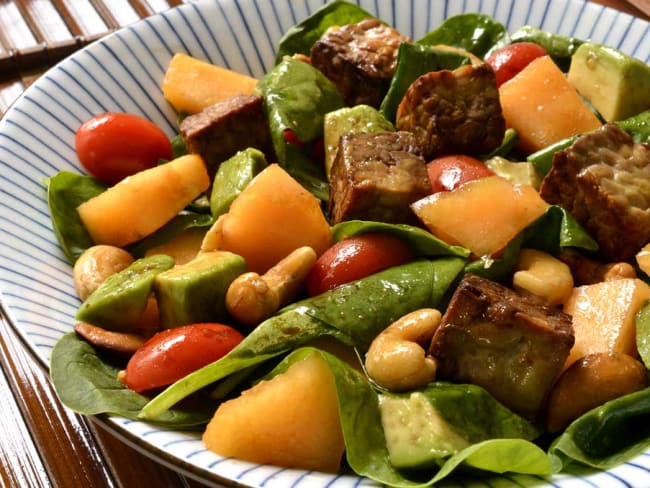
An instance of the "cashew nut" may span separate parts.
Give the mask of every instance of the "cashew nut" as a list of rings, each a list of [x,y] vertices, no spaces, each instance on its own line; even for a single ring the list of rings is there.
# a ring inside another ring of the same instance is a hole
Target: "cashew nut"
[[[247,272],[236,278],[230,285],[227,291],[225,301],[226,307],[230,315],[237,320],[248,325],[256,325],[274,313],[297,293],[307,275],[317,258],[316,252],[310,247],[304,246],[295,250],[271,268],[262,276],[254,272]]]
[[[372,342],[365,358],[365,369],[370,379],[376,384],[389,390],[398,391],[407,391],[427,384],[435,380],[437,365],[435,359],[427,355],[423,345],[428,344],[441,321],[441,315],[438,310],[426,308],[417,310],[405,315],[384,329]]]
[[[83,302],[108,277],[128,267],[134,260],[133,256],[122,248],[108,245],[95,245],[85,250],[76,261],[73,268],[73,276],[75,289],[79,297]]]
[[[74,328],[75,332],[95,346],[121,353],[132,354],[143,344],[146,342],[146,337],[130,333],[123,333],[110,331],[90,324],[80,322],[75,324]]]
[[[556,306],[564,303],[569,297],[573,291],[574,283],[570,268],[560,260],[544,252],[533,249],[522,249],[517,260],[513,277],[513,287],[519,291],[524,291],[540,297],[550,306]]]

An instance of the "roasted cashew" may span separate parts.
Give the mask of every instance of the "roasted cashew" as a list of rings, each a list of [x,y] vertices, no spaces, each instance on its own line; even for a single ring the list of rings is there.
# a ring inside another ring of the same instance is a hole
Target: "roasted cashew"
[[[629,278],[637,278],[637,272],[631,264],[624,262],[617,262],[605,263],[599,262],[584,256],[574,251],[564,250],[559,255],[560,260],[567,264],[571,270],[575,283],[581,285],[593,284],[598,282]],[[637,262],[640,256],[637,253]]]
[[[544,252],[533,249],[522,249],[517,260],[513,277],[513,285],[516,290],[528,292],[541,298],[550,306],[556,306],[565,302],[573,291],[574,283],[570,268],[560,260]]]
[[[429,343],[434,333],[441,321],[441,315],[438,310],[426,308],[417,310],[405,315],[384,329],[372,342],[365,358],[365,366],[366,372],[371,380],[378,385],[389,390],[398,391],[407,391],[427,384],[435,379],[437,366],[434,358],[427,355],[424,346]]]
[[[123,249],[115,246],[107,245],[95,245],[85,250],[76,261],[73,268],[73,277],[75,289],[79,298],[83,301],[108,277],[126,268],[133,263],[134,259],[132,255]]]
[[[316,252],[310,247],[304,246],[295,250],[271,268],[262,276],[254,272],[247,272],[236,278],[230,285],[227,291],[225,300],[226,308],[231,316],[241,322],[248,325],[256,325],[274,313],[296,294],[317,258]]]
[[[141,346],[146,342],[147,338],[136,334],[110,331],[87,323],[79,322],[74,325],[75,332],[84,338],[90,343],[98,347],[120,353],[133,354]]]

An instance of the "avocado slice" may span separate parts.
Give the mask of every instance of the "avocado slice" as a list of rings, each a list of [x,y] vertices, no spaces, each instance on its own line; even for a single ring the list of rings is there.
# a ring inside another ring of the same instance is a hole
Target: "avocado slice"
[[[262,171],[268,164],[263,152],[255,148],[248,148],[238,152],[220,165],[214,178],[210,198],[210,209],[212,214],[215,219],[227,212],[231,204],[235,199],[258,173]]]
[[[211,251],[201,253],[188,263],[176,266],[156,276],[154,284],[154,291],[157,299],[160,316],[160,320],[162,328],[170,328],[182,325],[204,322],[218,322],[226,319],[225,295],[230,284],[235,278],[246,271],[246,264],[244,258],[236,254],[225,251]]]
[[[421,392],[414,392],[407,396],[391,396],[383,394],[379,394],[379,405],[382,423],[391,464],[397,468],[415,468],[426,467],[438,464],[439,460],[448,457],[469,446],[470,442],[459,434],[455,430]]]
[[[650,108],[650,67],[641,61],[611,47],[590,43],[584,43],[578,48],[573,56],[568,74],[568,80],[582,96],[587,99],[606,121],[618,121],[630,117]]]
[[[496,174],[506,179],[514,184],[522,184],[531,186],[538,190],[541,184],[542,176],[532,162],[514,162],[500,156],[496,156],[485,161],[485,165]]]
[[[148,299],[153,289],[154,280],[157,275],[172,268],[175,263],[172,257],[162,254],[157,254],[134,261],[130,266],[119,272],[110,276],[86,299],[77,312],[75,318],[80,321],[95,325],[111,331],[129,332],[135,329],[142,314],[146,307]]]
[[[361,132],[394,131],[395,129],[392,123],[385,118],[379,111],[370,106],[361,104],[351,107],[346,107],[327,113],[324,118],[325,169],[328,180],[330,171],[336,155],[339,139],[343,134],[351,132]]]

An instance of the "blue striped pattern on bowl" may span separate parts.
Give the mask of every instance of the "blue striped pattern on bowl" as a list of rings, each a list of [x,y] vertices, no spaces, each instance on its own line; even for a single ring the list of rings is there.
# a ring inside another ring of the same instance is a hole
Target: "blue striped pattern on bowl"
[[[72,330],[73,318],[79,303],[72,284],[71,267],[56,244],[47,207],[44,180],[60,170],[81,171],[74,152],[73,141],[76,128],[91,115],[106,111],[137,112],[161,126],[171,136],[176,132],[175,114],[162,97],[160,83],[170,57],[178,51],[260,78],[272,65],[277,41],[286,30],[321,6],[324,0],[211,0],[188,4],[141,21],[88,46],[46,73],[24,93],[0,122],[0,298],[11,322],[33,353],[46,365],[53,345],[61,335]],[[505,24],[510,31],[527,24],[558,33],[609,44],[650,63],[650,24],[614,10],[576,0],[358,0],[359,5],[414,38],[421,37],[447,17],[464,12],[485,12]],[[160,430],[144,423],[113,418],[99,420],[117,435],[153,457],[208,482],[264,487],[374,486],[372,482],[352,476],[337,476],[257,465],[219,457],[205,450],[198,436]],[[562,475],[548,479],[519,475],[507,475],[489,480],[461,480],[444,486],[465,486],[650,487],[650,453],[645,454],[609,472],[596,473],[580,478]]]

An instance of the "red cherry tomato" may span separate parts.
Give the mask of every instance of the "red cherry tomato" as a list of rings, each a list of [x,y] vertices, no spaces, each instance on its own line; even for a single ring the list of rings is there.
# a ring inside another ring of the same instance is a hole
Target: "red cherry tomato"
[[[124,382],[127,387],[135,391],[140,392],[170,384],[192,372],[222,357],[243,340],[244,336],[235,329],[229,326],[217,323],[198,323],[165,330],[156,334],[140,347],[130,359],[125,370]]]
[[[493,176],[494,172],[487,167],[483,162],[469,156],[463,155],[449,155],[436,158],[427,164],[427,170],[433,193],[444,191],[451,191],[466,182],[483,177],[489,176]]]
[[[411,260],[412,254],[408,245],[398,237],[387,234],[373,233],[368,233],[349,237],[336,243],[324,252],[315,263],[306,279],[307,292],[311,297],[344,284],[364,277],[392,266],[402,264]]]
[[[143,170],[153,167],[158,164],[159,159],[172,159],[172,146],[170,140],[160,128],[149,120],[133,114],[108,112],[93,117],[82,124],[76,132],[75,141],[76,152],[81,163],[92,176],[108,184],[114,184],[126,177]]]
[[[528,65],[532,61],[537,58],[549,54],[542,46],[533,42],[516,42],[497,50],[493,53],[485,60],[488,65],[491,66],[495,73],[497,82],[497,86],[499,86],[512,78]]]

